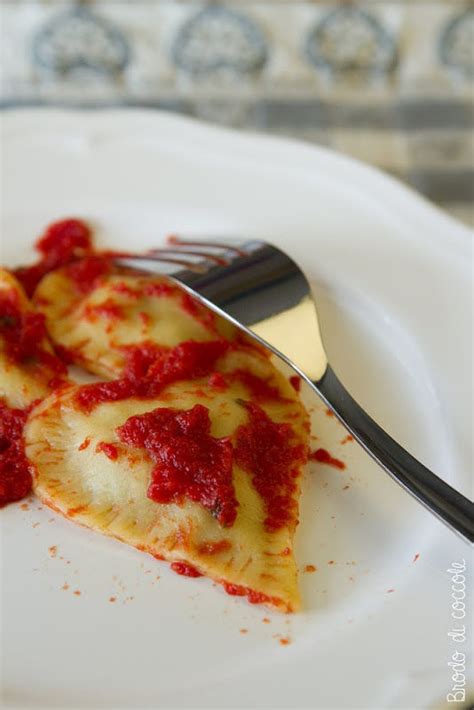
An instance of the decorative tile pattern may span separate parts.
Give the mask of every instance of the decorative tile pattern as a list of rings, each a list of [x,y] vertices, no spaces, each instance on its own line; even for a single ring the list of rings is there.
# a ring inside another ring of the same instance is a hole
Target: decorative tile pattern
[[[121,105],[153,107],[182,113],[240,129],[274,133],[326,145],[373,164],[402,179],[466,221],[474,225],[474,5],[466,0],[356,0],[350,1],[248,0],[213,1],[161,0],[0,0],[2,56],[0,67],[0,103],[4,108],[32,105],[50,105],[100,107]]]
[[[317,67],[321,67],[333,72],[361,71],[365,72],[384,73],[393,68],[396,58],[396,45],[393,37],[373,15],[355,6],[341,6],[324,15],[309,32],[306,43],[306,52],[309,60]]]
[[[39,66],[56,72],[67,73],[77,69],[85,68],[110,74],[115,74],[122,71],[129,61],[129,47],[124,35],[112,24],[92,12],[85,6],[79,5],[56,16],[39,27],[33,38],[32,45],[33,60]]]
[[[449,67],[462,72],[470,76],[474,76],[474,7],[470,7],[450,21],[443,29],[440,41],[440,55],[441,61]]]
[[[238,74],[258,71],[264,66],[267,56],[266,42],[256,23],[243,14],[219,5],[211,5],[187,20],[179,30],[173,44],[172,56],[176,65],[190,74],[199,73],[211,74],[221,70],[229,70]]]

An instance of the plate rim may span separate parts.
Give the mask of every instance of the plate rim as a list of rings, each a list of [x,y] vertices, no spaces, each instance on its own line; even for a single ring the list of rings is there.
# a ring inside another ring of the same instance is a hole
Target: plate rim
[[[8,112],[9,119],[16,121],[14,130],[6,126],[6,134],[23,130],[16,119],[21,114],[21,122],[34,120],[37,126],[39,116],[50,123],[49,131],[54,121],[60,121],[81,123],[85,129],[85,123],[94,124],[92,118],[101,120],[105,117],[109,120],[131,121],[132,126],[137,120],[137,114],[141,114],[146,121],[160,122],[167,130],[176,131],[177,126],[185,127],[189,137],[193,133],[203,139],[199,149],[203,152],[203,144],[217,135],[223,140],[241,141],[253,155],[257,143],[262,144],[262,150],[274,150],[279,147],[283,160],[285,151],[310,153],[308,162],[314,163],[315,156],[333,165],[335,170],[346,169],[350,174],[362,176],[374,186],[378,185],[377,192],[389,190],[391,197],[388,206],[390,210],[397,211],[403,204],[408,205],[408,217],[415,224],[437,225],[429,239],[432,244],[436,238],[442,249],[456,250],[458,256],[464,257],[466,248],[472,248],[470,230],[455,219],[399,181],[370,166],[332,150],[294,139],[250,133],[244,133],[231,129],[204,124],[194,119],[152,109],[146,110],[132,108],[120,109],[79,110],[40,108],[13,110]],[[296,162],[306,163],[303,157],[298,154]],[[90,115],[92,121],[83,121],[86,114]],[[177,706],[181,706],[178,699]]]
[[[414,211],[410,213],[411,219],[431,222],[435,221],[437,226],[434,234],[430,235],[429,240],[449,238],[451,248],[471,246],[474,231],[409,185],[379,168],[329,147],[297,138],[253,131],[246,131],[205,122],[195,118],[168,111],[151,108],[133,107],[87,108],[15,107],[0,111],[0,130],[3,141],[23,131],[22,124],[33,120],[35,124],[46,122],[50,131],[52,122],[74,122],[80,133],[89,130],[94,121],[110,120],[115,123],[132,120],[131,126],[136,126],[136,121],[157,122],[166,130],[174,131],[181,126],[185,131],[184,140],[190,142],[189,136],[194,133],[202,139],[238,142],[252,154],[254,150],[275,150],[279,152],[290,151],[301,164],[301,169],[304,163],[317,157],[325,161],[327,167],[338,172],[345,171],[350,175],[363,177],[377,193],[383,192],[391,201],[386,205],[394,210],[404,203]],[[362,192],[355,180],[345,180],[352,190]],[[153,141],[160,144],[160,137],[154,135]],[[197,147],[202,150],[201,144]]]

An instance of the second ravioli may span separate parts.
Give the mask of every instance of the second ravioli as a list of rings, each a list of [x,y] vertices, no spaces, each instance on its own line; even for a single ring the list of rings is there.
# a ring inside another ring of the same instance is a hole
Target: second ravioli
[[[238,333],[231,324],[215,315],[166,278],[117,273],[107,260],[100,257],[90,257],[53,272],[44,278],[35,292],[34,301],[38,309],[44,313],[49,333],[54,343],[69,360],[98,375],[112,377],[122,374],[131,354],[139,348],[144,352],[147,348],[150,355],[173,347],[186,340],[201,342],[223,337],[232,341]]]

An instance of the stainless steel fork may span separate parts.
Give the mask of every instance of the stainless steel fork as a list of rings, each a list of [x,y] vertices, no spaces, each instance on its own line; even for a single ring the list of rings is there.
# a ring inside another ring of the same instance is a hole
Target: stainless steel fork
[[[415,459],[382,429],[356,402],[341,383],[328,362],[321,336],[316,308],[307,279],[296,263],[283,252],[270,244],[260,241],[223,240],[215,241],[187,240],[170,236],[167,247],[151,250],[145,254],[122,255],[118,261],[136,268],[138,261],[145,270],[168,275],[191,294],[210,308],[256,338],[292,367],[315,391],[356,439],[379,465],[420,502],[454,531],[470,542],[474,542],[474,504]]]

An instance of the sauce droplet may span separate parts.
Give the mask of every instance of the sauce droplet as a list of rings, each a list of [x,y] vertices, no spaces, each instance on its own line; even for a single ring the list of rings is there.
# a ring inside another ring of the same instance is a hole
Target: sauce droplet
[[[310,460],[316,461],[333,467],[342,470],[346,469],[346,464],[342,461],[334,457],[325,449],[320,448],[312,452],[309,456]]]

